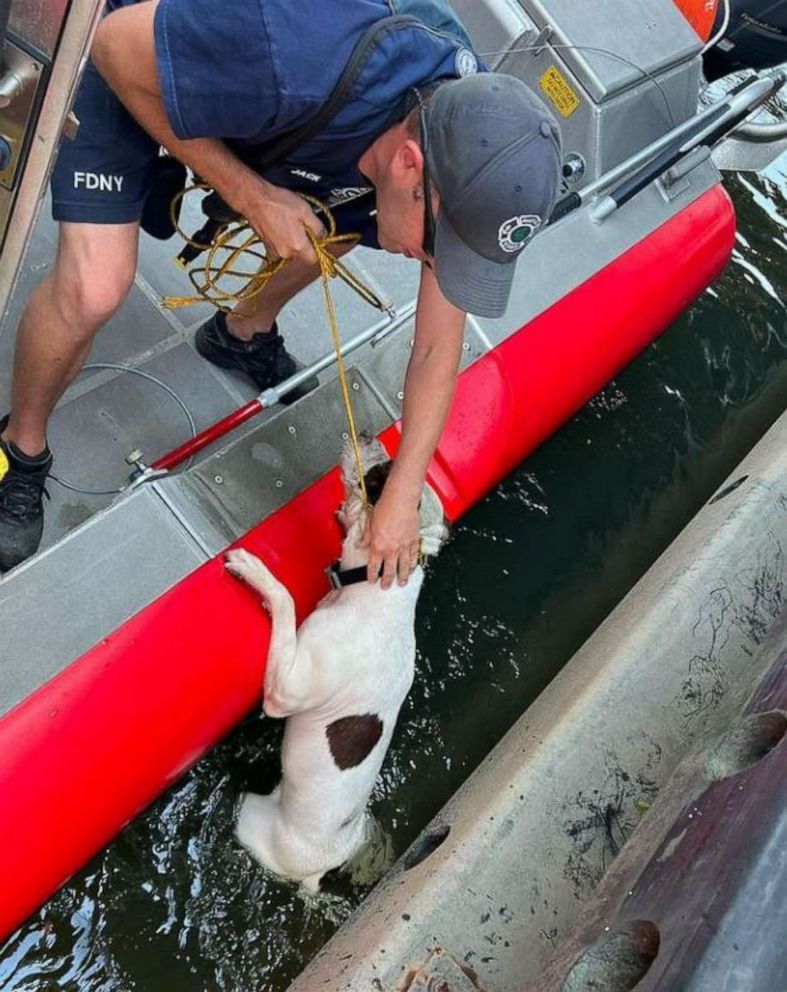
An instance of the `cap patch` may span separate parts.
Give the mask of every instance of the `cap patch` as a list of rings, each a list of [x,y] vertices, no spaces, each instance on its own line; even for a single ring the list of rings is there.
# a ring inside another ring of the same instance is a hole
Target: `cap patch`
[[[8,471],[10,467],[8,459],[4,451],[0,447],[0,481],[4,478]]]
[[[510,254],[521,251],[532,236],[542,225],[542,218],[537,215],[523,215],[513,217],[503,223],[499,229],[498,241],[502,250]]]
[[[476,57],[473,52],[466,48],[460,48],[456,54],[455,65],[457,75],[461,77],[471,76],[478,72],[478,62]]]

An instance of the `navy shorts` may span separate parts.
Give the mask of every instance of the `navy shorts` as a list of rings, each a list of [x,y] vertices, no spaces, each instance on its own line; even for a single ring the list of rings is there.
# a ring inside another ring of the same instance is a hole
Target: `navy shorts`
[[[153,164],[158,154],[158,145],[131,116],[100,75],[92,62],[88,62],[75,102],[74,111],[80,123],[75,140],[63,140],[53,171],[51,181],[53,218],[58,221],[107,224],[139,220],[153,174]]]
[[[92,62],[88,62],[75,102],[74,111],[80,123],[75,140],[63,140],[52,174],[52,214],[56,221],[103,224],[125,223],[139,220],[155,173],[154,164],[160,147],[131,116],[100,75]],[[370,196],[340,205],[334,211],[338,233],[356,232],[361,234],[361,243],[374,248],[379,248],[375,217],[369,212],[374,203]]]

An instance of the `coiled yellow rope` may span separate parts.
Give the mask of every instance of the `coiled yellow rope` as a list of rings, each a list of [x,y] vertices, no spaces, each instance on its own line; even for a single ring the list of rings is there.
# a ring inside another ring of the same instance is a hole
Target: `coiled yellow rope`
[[[161,304],[166,308],[179,308],[206,301],[226,312],[239,303],[251,301],[261,294],[272,277],[286,265],[287,259],[269,259],[264,244],[244,218],[222,225],[210,246],[195,241],[180,228],[177,218],[177,207],[184,196],[196,190],[208,191],[212,188],[204,184],[194,184],[179,192],[170,203],[170,217],[175,230],[186,243],[208,253],[204,263],[185,269],[196,294],[189,297],[165,297]],[[335,220],[330,210],[314,197],[303,196],[324,218],[327,234],[319,237],[307,228],[307,234],[318,260],[328,319],[335,349],[343,402],[356,465],[362,502],[365,510],[370,508],[365,482],[363,465],[341,344],[337,317],[328,279],[339,277],[369,304],[385,312],[386,306],[372,290],[328,250],[332,245],[357,243],[361,236],[357,234],[337,234]],[[260,265],[255,273],[242,269],[242,259],[255,258]],[[243,280],[241,289],[225,290],[219,283],[228,279]]]

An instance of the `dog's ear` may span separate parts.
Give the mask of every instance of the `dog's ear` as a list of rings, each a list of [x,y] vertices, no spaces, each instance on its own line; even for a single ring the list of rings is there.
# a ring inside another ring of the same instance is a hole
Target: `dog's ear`
[[[448,527],[443,523],[439,523],[428,527],[421,530],[421,551],[424,556],[432,556],[437,555],[448,537],[449,532]]]
[[[341,458],[341,472],[343,484],[348,498],[358,489],[358,480],[355,460],[352,446],[349,441],[343,446]]]
[[[364,472],[368,473],[377,466],[389,461],[390,457],[384,447],[377,439],[363,433],[359,438],[360,453]],[[342,451],[341,464],[342,476],[348,500],[357,497],[359,493],[359,485],[358,474],[354,450],[351,442],[347,440]]]
[[[390,458],[387,461],[380,464],[375,465],[367,471],[364,477],[364,481],[367,495],[369,502],[373,507],[376,504],[380,497],[391,470],[393,462]]]
[[[446,525],[441,501],[430,485],[426,482],[419,507],[419,515],[421,546],[422,553],[427,556],[436,555],[448,536],[448,529]]]

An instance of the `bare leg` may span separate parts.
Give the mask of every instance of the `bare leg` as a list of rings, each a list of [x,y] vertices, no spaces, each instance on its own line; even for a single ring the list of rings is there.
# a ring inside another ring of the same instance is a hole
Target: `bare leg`
[[[299,261],[290,261],[271,279],[261,294],[249,302],[238,304],[227,318],[227,327],[232,335],[242,340],[250,340],[255,333],[269,333],[280,311],[299,292],[319,277],[320,270],[318,265],[309,265]],[[337,258],[347,253],[352,246],[342,244],[331,247],[331,251]]]
[[[104,225],[63,223],[60,227],[58,251],[53,271],[34,291],[23,314],[17,335],[10,421],[4,436],[27,454],[36,455],[46,447],[46,430],[48,419],[60,397],[79,371],[98,330],[116,311],[124,300],[133,281],[137,258],[138,224]]]

